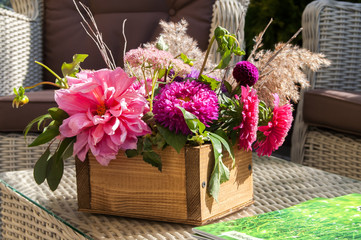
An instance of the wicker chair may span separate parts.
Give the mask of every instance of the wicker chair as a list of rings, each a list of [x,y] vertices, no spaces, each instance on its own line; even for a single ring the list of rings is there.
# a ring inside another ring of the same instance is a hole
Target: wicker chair
[[[42,77],[41,68],[34,63],[34,60],[42,61],[42,37],[41,39],[43,8],[43,0],[11,0],[15,12],[4,9],[0,9],[0,17],[1,25],[0,38],[2,46],[2,53],[0,53],[0,88],[0,96],[12,94],[12,89],[21,85],[31,85],[39,82]],[[32,168],[36,161],[44,151],[46,146],[28,148],[23,136],[21,133],[0,133],[0,171],[23,170],[21,169]],[[237,38],[243,43],[244,35],[243,31],[246,12],[249,4],[249,0],[216,0],[213,6],[213,14],[211,30],[220,25],[233,32],[237,32]],[[213,48],[213,60],[217,61],[219,57],[215,54],[216,48]],[[28,141],[30,142],[38,135],[34,134],[29,137]],[[4,49],[8,51],[4,55]],[[72,161],[66,164],[73,164]],[[4,26],[7,33],[3,30]]]
[[[331,66],[314,73],[307,74],[311,84],[311,89],[331,89],[345,91],[361,92],[361,86],[361,4],[342,2],[330,0],[318,0],[310,3],[304,10],[302,19],[303,33],[303,46],[311,51],[324,53],[332,62]],[[303,109],[304,101],[300,100],[294,126],[294,130],[292,138],[291,161],[325,170],[331,172],[354,178],[361,179],[361,136],[308,125],[304,122]],[[334,113],[337,114],[337,108]]]

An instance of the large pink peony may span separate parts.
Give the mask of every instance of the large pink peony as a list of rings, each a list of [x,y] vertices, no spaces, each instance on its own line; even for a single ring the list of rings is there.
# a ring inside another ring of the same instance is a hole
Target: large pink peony
[[[62,137],[71,137],[76,136],[76,141],[74,145],[74,154],[83,162],[89,149],[101,165],[108,165],[109,161],[115,158],[119,150],[131,149],[135,149],[137,144],[137,137],[147,134],[150,130],[145,122],[141,119],[147,104],[146,99],[131,86],[136,78],[130,78],[120,67],[114,70],[104,69],[96,71],[82,71],[76,76],[79,78],[68,78],[69,89],[63,89],[55,91],[55,99],[59,107],[68,113],[70,117],[64,120],[59,129]]]
[[[258,130],[262,132],[264,136],[263,140],[257,142],[254,146],[259,156],[266,155],[270,156],[274,150],[277,150],[283,143],[291,126],[293,119],[292,112],[292,108],[291,104],[286,104],[282,106],[279,106],[279,96],[276,94],[274,94],[275,101],[274,102],[274,107],[272,120],[265,126],[259,126]]]
[[[250,89],[249,85],[247,87],[241,86],[242,95],[241,98],[241,103],[243,107],[242,112],[242,121],[240,125],[234,128],[233,130],[240,129],[239,144],[239,148],[247,151],[251,151],[253,142],[256,141],[257,135],[258,118],[259,114],[258,105],[259,107],[259,101],[256,89]]]

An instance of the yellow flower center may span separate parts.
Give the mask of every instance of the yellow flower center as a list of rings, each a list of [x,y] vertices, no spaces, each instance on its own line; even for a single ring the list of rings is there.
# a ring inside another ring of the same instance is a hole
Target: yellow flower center
[[[179,99],[185,101],[183,102],[188,102],[192,100],[187,96],[185,97],[181,97],[177,99]]]
[[[105,114],[106,110],[106,108],[104,104],[100,104],[102,105],[98,105],[96,110],[97,114],[97,115],[102,116]]]

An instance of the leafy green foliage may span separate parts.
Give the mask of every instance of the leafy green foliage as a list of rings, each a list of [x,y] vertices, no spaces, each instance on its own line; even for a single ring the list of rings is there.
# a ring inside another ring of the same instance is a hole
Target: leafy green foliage
[[[205,125],[194,115],[183,108],[179,107],[182,112],[187,125],[191,131],[195,134],[197,138],[192,138],[204,141],[210,141],[212,144],[215,161],[215,163],[208,186],[208,191],[211,196],[218,202],[218,196],[220,184],[228,180],[229,180],[229,170],[224,164],[222,160],[223,154],[223,147],[227,150],[230,156],[233,160],[233,166],[235,161],[232,148],[229,143],[225,132],[220,129],[214,133],[207,131]]]
[[[80,64],[80,63],[84,61],[88,56],[87,54],[75,54],[73,57],[73,62],[71,63],[65,63],[65,61],[62,65],[61,70],[64,77],[68,76],[75,77],[75,74],[79,72]]]
[[[160,36],[158,42],[156,44],[156,48],[160,50],[166,51],[170,48],[169,47],[165,42],[162,36]]]
[[[39,184],[39,185],[45,181],[47,173],[47,164],[50,157],[50,153],[49,146],[46,150],[38,160],[35,165],[34,168],[34,173],[33,171],[34,178],[37,184]]]
[[[240,46],[236,39],[236,37],[234,34],[230,34],[225,28],[219,26],[219,27],[216,28],[214,32],[214,36],[218,44],[218,48],[217,51],[221,53],[221,58],[220,62],[216,68],[217,69],[222,69],[226,68],[229,64],[231,60],[232,54],[234,54],[240,56],[245,54],[245,52],[240,49]]]
[[[183,61],[184,63],[189,65],[192,66],[194,65],[193,60],[188,58],[185,54],[181,53],[180,56],[180,57]]]
[[[178,134],[171,131],[167,128],[158,125],[157,128],[160,134],[162,135],[166,142],[168,144],[171,146],[179,153],[182,148],[184,147],[187,141],[187,136],[183,135],[184,134],[178,133]]]
[[[46,115],[42,115],[32,120],[25,128],[24,133],[24,135],[25,139],[29,131],[36,122],[38,122],[37,129],[39,130],[42,123],[47,119],[51,119],[51,118],[50,114],[44,114]]]
[[[48,110],[49,114],[44,115],[37,118],[32,121],[26,128],[25,133],[27,134],[32,125],[38,122],[38,125],[46,119],[53,119],[48,126],[44,128],[43,132],[30,144],[29,143],[29,147],[38,146],[46,143],[52,140],[57,136],[59,135],[59,127],[62,123],[65,118],[69,117],[67,113],[64,111],[58,108],[53,107]]]
[[[63,174],[64,168],[64,163],[61,158],[58,158],[57,155],[53,155],[48,161],[47,168],[47,174],[46,178],[50,189],[54,192],[57,188],[59,184]]]
[[[206,75],[202,74],[198,79],[198,81],[199,81],[206,84],[210,86],[213,91],[214,91],[220,87],[221,86],[221,82],[216,80],[216,79],[210,77]]]
[[[15,97],[12,103],[12,106],[17,108],[26,104],[29,102],[29,98],[25,95],[25,90],[21,85],[18,90],[15,87],[13,90]]]
[[[160,135],[158,136],[146,136],[139,138],[138,139],[137,145],[137,149],[129,149],[125,151],[126,156],[129,158],[134,157],[140,155],[142,155],[144,161],[150,164],[155,167],[157,167],[159,171],[162,171],[162,166],[161,157],[157,153],[153,151],[153,145],[158,145],[159,148],[164,148],[166,143],[165,142],[162,144],[156,141],[161,141],[165,139],[159,139]]]
[[[49,186],[52,191],[56,190],[56,189],[59,184],[63,174],[64,168],[64,161],[72,155],[73,145],[75,141],[75,137],[71,138],[66,138],[62,140],[59,146],[52,156],[49,147],[46,150],[36,163],[34,167],[34,178],[37,184],[42,184],[46,179]]]

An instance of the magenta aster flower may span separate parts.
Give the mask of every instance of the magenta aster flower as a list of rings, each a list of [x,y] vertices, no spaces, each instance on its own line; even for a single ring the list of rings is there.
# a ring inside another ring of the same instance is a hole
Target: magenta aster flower
[[[131,149],[135,149],[137,144],[137,137],[150,133],[150,130],[145,122],[142,121],[143,112],[147,105],[146,99],[131,86],[136,78],[129,78],[125,72],[119,67],[114,70],[105,69],[96,71],[82,71],[76,76],[79,78],[68,78],[70,89],[60,89],[55,92],[55,99],[59,107],[69,114],[69,118],[65,119],[59,129],[62,137],[71,137],[76,136],[76,140],[73,153],[83,162],[89,149],[101,165],[108,165],[110,160],[115,158],[119,150]]]
[[[239,148],[247,151],[252,150],[252,145],[255,140],[256,142],[257,134],[258,116],[259,112],[258,110],[259,100],[255,89],[250,89],[250,86],[245,87],[241,86],[242,95],[241,98],[241,103],[243,107],[242,112],[242,121],[240,125],[234,128],[233,130],[240,129],[239,142]]]
[[[238,83],[242,86],[252,86],[258,81],[259,75],[257,68],[251,63],[247,61],[241,61],[237,63],[233,70],[233,76]]]
[[[205,84],[195,81],[190,81],[189,80],[182,82],[173,82],[165,86],[154,99],[154,110],[153,108],[154,117],[160,124],[177,133],[182,133],[186,135],[191,133],[185,121],[181,111],[177,106],[183,107],[183,108],[196,116],[200,121],[206,125],[214,120],[218,119],[218,113],[219,105],[216,93],[210,89],[210,87]]]
[[[259,156],[266,155],[270,156],[274,150],[277,150],[283,143],[291,126],[293,120],[291,104],[286,104],[280,107],[279,106],[279,98],[277,94],[274,94],[275,99],[274,104],[273,116],[271,121],[265,126],[261,126],[257,129],[262,132],[264,136],[263,140],[256,142],[255,147],[257,152]]]

